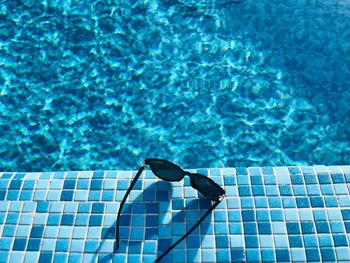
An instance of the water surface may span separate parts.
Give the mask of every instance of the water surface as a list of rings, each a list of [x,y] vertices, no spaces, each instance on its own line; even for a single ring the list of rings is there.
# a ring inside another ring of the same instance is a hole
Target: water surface
[[[350,55],[350,2],[343,0],[308,1],[304,0],[219,1],[221,2],[184,0],[178,1],[18,1],[4,1],[0,9],[0,170],[13,171],[35,171],[101,169],[134,169],[147,156],[167,158],[187,167],[249,166],[313,164],[350,164],[350,158]]]

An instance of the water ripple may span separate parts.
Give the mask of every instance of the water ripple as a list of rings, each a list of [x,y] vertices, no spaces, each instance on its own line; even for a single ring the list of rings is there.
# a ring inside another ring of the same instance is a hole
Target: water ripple
[[[350,46],[350,6],[341,0],[312,3],[308,1],[212,1],[125,1],[101,1],[6,1],[0,8],[0,170],[15,171],[39,171],[95,169],[133,169],[144,157],[155,156],[171,159],[187,167],[313,164],[350,164],[350,111],[348,105],[349,98]]]

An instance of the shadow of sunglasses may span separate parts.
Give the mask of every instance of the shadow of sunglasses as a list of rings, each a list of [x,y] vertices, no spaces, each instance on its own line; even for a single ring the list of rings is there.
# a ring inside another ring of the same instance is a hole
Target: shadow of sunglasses
[[[207,212],[198,220],[196,224],[191,227],[186,233],[166,250],[162,255],[157,258],[155,262],[159,262],[163,258],[175,247],[199,226],[204,219],[217,207],[224,197],[225,191],[217,184],[212,180],[204,175],[196,173],[191,173],[184,170],[175,164],[169,161],[161,159],[153,158],[147,158],[144,162],[138,171],[136,175],[128,189],[120,205],[117,218],[116,227],[116,236],[115,251],[119,250],[119,233],[120,217],[123,206],[131,190],[145,168],[146,165],[149,165],[153,173],[158,177],[163,180],[168,181],[181,181],[187,174],[190,178],[191,186],[200,192],[204,196],[209,199],[215,202]]]

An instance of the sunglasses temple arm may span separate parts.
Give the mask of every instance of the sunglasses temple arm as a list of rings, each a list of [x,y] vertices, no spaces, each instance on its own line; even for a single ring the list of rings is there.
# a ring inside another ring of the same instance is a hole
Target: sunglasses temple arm
[[[178,240],[165,251],[162,255],[157,258],[155,262],[158,262],[165,256],[175,247],[190,234],[195,230],[214,209],[218,206],[221,201],[216,201],[213,205],[199,220],[185,235]]]
[[[127,198],[133,187],[137,181],[143,171],[145,167],[144,166],[146,165],[144,165],[140,167],[136,175],[128,189],[120,205],[117,218],[116,229],[116,250],[120,249],[119,248],[119,231],[120,215],[122,211],[123,206]]]

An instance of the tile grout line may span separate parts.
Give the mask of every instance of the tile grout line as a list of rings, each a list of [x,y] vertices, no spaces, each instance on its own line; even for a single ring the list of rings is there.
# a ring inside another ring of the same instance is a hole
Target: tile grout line
[[[271,229],[272,249],[274,249],[275,252],[276,250],[276,248],[274,236],[274,231],[272,221],[273,223],[271,212],[271,205],[269,201],[268,203],[268,209],[270,218],[269,222],[271,226]],[[276,172],[273,169],[273,175],[272,175],[276,180],[276,186],[278,182],[276,177],[274,173]],[[263,181],[264,188],[266,191],[266,186],[265,181],[266,180],[262,179]],[[278,260],[277,259],[276,253],[274,253],[274,261]],[[277,186],[278,192],[279,194],[279,189]],[[262,171],[262,176],[264,176],[263,172]],[[284,218],[284,214],[282,212],[282,214]],[[265,190],[266,195],[267,197],[267,193]]]
[[[313,213],[314,209],[313,207],[311,210],[311,212],[313,220],[311,221],[314,227],[315,231],[315,235],[317,238],[317,249],[320,256],[320,258],[322,258],[321,247],[320,248],[319,238],[319,234],[316,227],[316,221]],[[319,186],[320,190],[320,196],[321,196],[323,200],[323,198],[320,185],[318,174],[314,166],[313,165],[312,169],[316,179],[317,183],[316,185]],[[312,206],[310,197],[309,196],[310,201],[310,205]],[[332,187],[333,189],[333,186]],[[334,192],[335,194],[335,191]],[[338,201],[337,202],[338,204]]]
[[[225,222],[227,226],[227,230],[228,234],[227,233],[228,241],[228,248],[231,248],[230,230],[229,228],[228,215],[227,211],[228,211],[227,199],[226,195],[224,199],[225,205],[226,217]],[[225,188],[224,177],[224,172],[222,168],[221,167],[220,172],[222,179],[223,185]],[[229,258],[230,262],[232,262],[231,251],[230,249],[229,251]],[[215,220],[215,217],[214,218]]]
[[[342,211],[341,207],[342,208],[340,204],[338,205],[340,205],[340,209],[339,209],[340,211],[339,211],[342,217],[342,220],[341,221],[345,231],[345,236],[348,242],[348,246],[350,246],[350,233],[347,233],[345,223],[341,212]],[[340,168],[340,169],[345,181],[345,184],[347,185],[349,192],[350,190],[350,184],[347,183],[347,181],[344,170],[342,169],[344,168]]]

